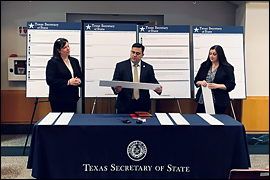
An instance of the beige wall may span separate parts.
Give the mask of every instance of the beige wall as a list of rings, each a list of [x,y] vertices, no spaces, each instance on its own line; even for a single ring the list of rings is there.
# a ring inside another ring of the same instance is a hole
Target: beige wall
[[[269,1],[264,3],[246,3],[245,36],[245,46],[246,70],[246,74],[247,96],[269,96]]]
[[[243,26],[245,31],[244,33],[245,49],[245,68],[246,78],[247,96],[269,96],[269,2],[251,2],[241,5],[236,12],[236,25]]]
[[[245,62],[247,94],[247,99],[243,100],[242,117],[242,123],[245,125],[246,131],[252,132],[259,131],[269,131],[269,2],[254,2],[252,3],[248,3],[242,6],[237,9],[236,17],[236,25],[240,25],[244,26],[245,32]]]

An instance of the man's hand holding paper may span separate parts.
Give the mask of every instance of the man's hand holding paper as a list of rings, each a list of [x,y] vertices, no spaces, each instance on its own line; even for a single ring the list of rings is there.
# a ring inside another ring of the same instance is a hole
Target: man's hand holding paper
[[[155,91],[159,93],[163,92],[162,91],[162,86],[160,84],[160,87],[156,88]]]

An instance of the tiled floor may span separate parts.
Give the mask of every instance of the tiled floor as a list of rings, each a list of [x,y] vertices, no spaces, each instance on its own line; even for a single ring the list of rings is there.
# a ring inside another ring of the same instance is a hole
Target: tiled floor
[[[28,159],[28,156],[1,156],[1,179],[36,179],[31,176],[32,170],[26,168]]]

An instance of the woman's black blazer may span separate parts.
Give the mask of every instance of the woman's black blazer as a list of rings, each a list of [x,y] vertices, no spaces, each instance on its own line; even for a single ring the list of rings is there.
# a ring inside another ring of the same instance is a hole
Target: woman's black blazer
[[[46,81],[49,86],[49,101],[60,102],[64,102],[62,103],[69,102],[77,102],[79,98],[79,94],[78,93],[79,89],[78,86],[73,86],[67,85],[68,80],[72,78],[72,76],[69,70],[62,59],[58,59],[52,58],[48,61],[46,69]],[[83,82],[82,76],[82,72],[80,67],[79,62],[76,58],[70,57],[69,57],[74,73],[74,77],[77,77],[81,79],[81,83],[80,86],[82,86]]]

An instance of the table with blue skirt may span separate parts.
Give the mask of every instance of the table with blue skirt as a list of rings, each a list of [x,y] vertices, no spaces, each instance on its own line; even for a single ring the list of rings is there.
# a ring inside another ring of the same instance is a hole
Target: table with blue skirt
[[[250,167],[250,161],[246,139],[246,134],[244,125],[227,115],[210,115],[225,125],[211,125],[197,114],[181,114],[190,125],[178,125],[169,114],[167,114],[174,125],[162,125],[155,114],[145,122],[139,123],[128,114],[73,114],[67,125],[55,125],[57,119],[50,125],[39,125],[42,119],[34,124],[28,161],[27,168],[32,170],[32,176],[36,178],[49,179],[228,179],[229,175],[231,169],[245,169]]]

